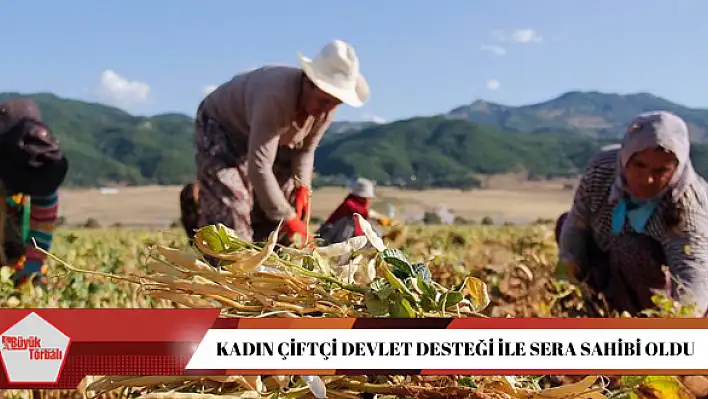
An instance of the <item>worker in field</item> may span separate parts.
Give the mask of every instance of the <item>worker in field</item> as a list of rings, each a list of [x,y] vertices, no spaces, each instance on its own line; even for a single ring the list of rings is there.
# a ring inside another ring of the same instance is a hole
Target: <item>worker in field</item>
[[[696,315],[704,316],[708,305],[708,188],[705,181],[695,172],[689,157],[690,143],[688,127],[681,118],[668,112],[658,111],[641,114],[632,121],[624,136],[621,148],[600,152],[590,163],[579,183],[570,212],[560,217],[557,226],[560,256],[558,270],[561,276],[577,281],[584,280],[597,291],[603,292],[615,309],[636,313],[654,306],[651,300],[652,294],[664,294],[685,305],[696,304]]]
[[[327,244],[342,242],[354,236],[362,236],[363,232],[361,228],[354,217],[354,214],[360,214],[363,218],[373,220],[384,226],[390,226],[391,220],[386,216],[379,214],[370,208],[371,201],[375,196],[374,185],[372,181],[367,179],[359,178],[354,182],[348,195],[344,200],[327,219],[320,228],[318,232],[319,237]]]
[[[195,231],[198,227],[199,221],[199,212],[198,205],[199,187],[197,181],[192,181],[184,185],[180,193],[179,201],[181,217],[180,220],[183,227],[190,241],[194,239]]]
[[[300,55],[300,68],[284,66],[267,66],[235,76],[206,97],[199,106],[196,117],[196,155],[199,226],[221,223],[235,230],[243,240],[263,242],[283,219],[282,231],[290,242],[305,242],[307,229],[304,221],[309,204],[315,150],[332,120],[335,109],[342,103],[359,108],[370,98],[368,84],[360,72],[358,59],[352,46],[339,40],[327,44],[313,60]]]
[[[52,245],[53,233],[58,214],[58,189],[63,182],[68,170],[68,161],[62,153],[58,142],[43,122],[38,108],[32,100],[24,98],[16,98],[0,104],[0,181],[2,201],[0,213],[3,220],[2,239],[3,246],[1,256],[3,265],[12,266],[15,270],[13,277],[16,286],[29,282],[45,288],[47,283],[46,266],[46,255],[37,248],[49,251]]]

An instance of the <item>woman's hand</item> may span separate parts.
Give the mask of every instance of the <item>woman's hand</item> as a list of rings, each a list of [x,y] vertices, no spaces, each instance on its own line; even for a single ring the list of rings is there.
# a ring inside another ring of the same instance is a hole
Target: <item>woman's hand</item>
[[[304,186],[298,186],[295,190],[295,209],[297,214],[297,218],[301,220],[305,217],[307,212],[309,211],[310,203],[310,193],[308,188]]]
[[[565,261],[559,260],[556,267],[556,278],[560,280],[564,280],[568,281],[573,284],[578,284],[580,275],[580,267],[574,262]]]
[[[304,247],[306,242],[313,242],[313,237],[307,233],[307,227],[303,221],[297,216],[285,222],[283,231],[287,236],[289,241],[301,247]]]

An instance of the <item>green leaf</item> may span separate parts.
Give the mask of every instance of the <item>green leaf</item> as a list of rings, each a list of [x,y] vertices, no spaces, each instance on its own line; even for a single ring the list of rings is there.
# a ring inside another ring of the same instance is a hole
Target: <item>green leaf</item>
[[[388,283],[386,279],[380,277],[377,277],[371,282],[370,286],[372,293],[376,295],[380,300],[386,300],[391,294],[395,292],[395,289]]]
[[[386,279],[379,277],[375,277],[370,284],[370,287],[372,291],[377,291],[381,290],[386,286],[390,284],[386,281]]]
[[[389,303],[387,300],[379,298],[378,296],[372,293],[368,293],[365,297],[365,305],[368,311],[372,314],[376,316],[386,316],[389,312]]]
[[[438,302],[440,311],[456,305],[458,303],[464,299],[463,293],[456,291],[449,291],[443,294],[442,294]]]
[[[429,283],[432,282],[432,274],[430,270],[425,264],[421,263],[418,263],[414,265],[413,264],[412,268],[416,276],[417,276]]]
[[[393,301],[389,302],[389,312],[392,318],[416,318],[416,313],[408,300],[401,295],[393,295]]]
[[[696,307],[697,307],[695,303],[693,303],[693,304],[681,306],[679,313],[680,318],[681,317],[693,317],[696,313]]]
[[[477,388],[477,385],[472,377],[463,377],[458,380],[458,385],[473,388]]]
[[[222,241],[217,227],[213,225],[202,227],[199,231],[201,237],[206,243],[206,245],[210,250],[221,253],[225,248]]]
[[[622,376],[620,380],[621,387],[626,388],[632,388],[637,386],[643,382],[646,378],[646,376]]]
[[[378,291],[376,291],[376,295],[382,300],[385,300],[389,298],[391,294],[392,294],[396,291],[395,290],[392,286],[387,284],[385,287]]]
[[[385,249],[382,253],[382,258],[385,262],[389,264],[394,268],[394,272],[397,271],[404,275],[406,277],[410,277],[416,275],[412,267],[409,263],[405,254],[401,251],[397,249]]]
[[[407,288],[403,282],[396,277],[385,263],[381,263],[381,268],[383,272],[386,279],[394,289],[402,293],[406,296],[411,298],[415,298],[412,292]]]
[[[219,238],[222,244],[225,248],[223,249],[228,250],[233,250],[232,246],[231,244],[234,238],[226,229],[226,226],[222,225],[217,225],[217,230]]]
[[[303,262],[302,266],[306,269],[310,271],[314,271],[316,267],[316,262],[314,258],[310,256],[306,256],[304,257],[303,258]]]
[[[641,386],[643,392],[649,390],[653,395],[653,399],[691,399],[696,397],[684,387],[676,377],[670,376],[647,376]]]
[[[436,302],[432,299],[426,296],[423,296],[420,301],[420,305],[424,311],[433,311],[438,310],[438,307]]]
[[[436,297],[437,292],[433,286],[427,282],[422,279],[416,279],[416,283],[418,288],[423,295],[423,297],[430,299],[434,301]]]

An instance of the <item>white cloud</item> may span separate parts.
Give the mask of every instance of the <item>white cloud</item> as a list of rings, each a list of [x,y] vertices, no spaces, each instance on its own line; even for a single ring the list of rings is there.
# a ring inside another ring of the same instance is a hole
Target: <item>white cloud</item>
[[[543,38],[540,34],[533,29],[528,28],[526,29],[521,29],[517,30],[512,33],[512,39],[514,42],[521,43],[542,42]]]
[[[151,88],[147,83],[129,79],[120,75],[112,70],[109,69],[102,72],[98,89],[98,95],[106,101],[118,106],[127,106],[139,103],[144,103],[148,101]]]
[[[496,30],[491,32],[491,35],[494,40],[498,42],[511,42],[521,44],[535,43],[539,43],[544,40],[542,35],[534,29],[530,28],[525,28],[519,29],[510,32],[506,32],[501,30]]]
[[[364,114],[363,116],[363,120],[373,122],[377,124],[382,124],[386,123],[386,119],[382,117],[371,114]]]
[[[208,95],[215,90],[219,86],[215,85],[205,85],[207,86],[203,86],[202,91],[203,95]]]
[[[499,89],[500,85],[499,81],[495,80],[490,80],[486,82],[486,88],[490,90],[495,90]]]
[[[490,52],[498,56],[502,56],[506,55],[507,52],[505,48],[501,46],[497,45],[481,45],[481,50]]]

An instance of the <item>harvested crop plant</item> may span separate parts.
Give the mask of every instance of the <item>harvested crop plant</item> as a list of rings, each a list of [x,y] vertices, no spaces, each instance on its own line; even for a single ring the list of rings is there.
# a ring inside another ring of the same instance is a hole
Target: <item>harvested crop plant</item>
[[[262,247],[241,240],[229,229],[222,225],[204,227],[197,232],[194,242],[197,251],[184,251],[164,246],[155,246],[146,265],[149,272],[141,276],[119,275],[77,269],[65,263],[65,267],[74,272],[87,273],[129,282],[150,296],[179,307],[220,309],[222,317],[484,317],[481,313],[490,303],[487,284],[469,275],[460,277],[454,287],[446,287],[434,281],[427,265],[410,261],[400,250],[389,248],[364,219],[357,215],[366,236],[353,238],[343,243],[300,250],[277,246],[278,229]],[[352,398],[491,398],[530,399],[553,398],[603,399],[653,390],[659,399],[687,397],[683,387],[674,377],[649,377],[610,387],[608,381],[594,376],[562,382],[562,386],[543,389],[548,383],[548,377],[381,376],[172,376],[158,377],[106,376],[86,379],[81,389],[88,397],[202,398],[305,398],[309,397]],[[203,260],[204,255],[220,260],[219,268],[212,267]]]

